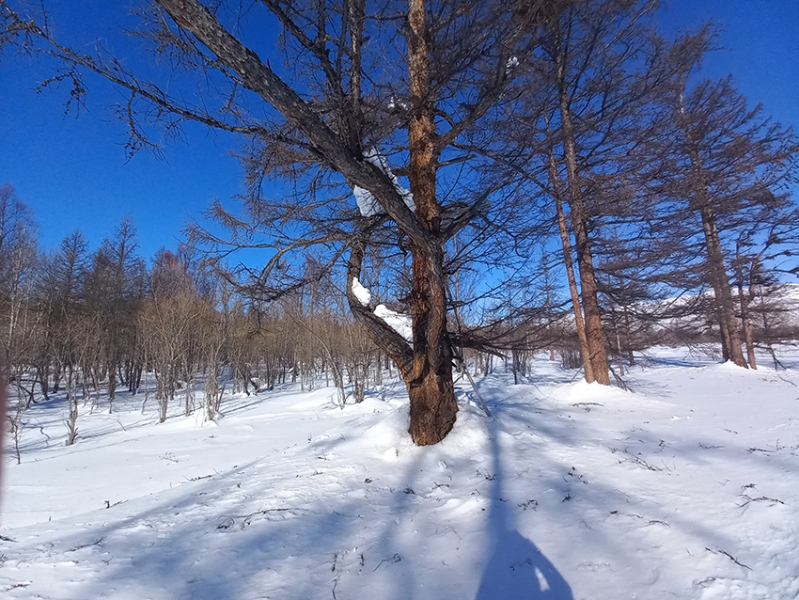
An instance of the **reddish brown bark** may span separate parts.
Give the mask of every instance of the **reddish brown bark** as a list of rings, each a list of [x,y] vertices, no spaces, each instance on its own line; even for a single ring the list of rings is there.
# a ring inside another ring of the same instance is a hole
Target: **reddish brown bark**
[[[741,339],[735,315],[731,289],[725,266],[719,234],[710,200],[709,192],[704,180],[701,160],[689,129],[684,128],[692,172],[695,207],[700,214],[705,242],[708,266],[723,342],[722,346],[726,348],[729,359],[739,366],[748,368],[743,352]]]
[[[580,277],[585,328],[585,333],[591,367],[595,381],[606,385],[610,385],[608,366],[594,271],[590,239],[587,226],[587,216],[584,205],[581,179],[578,163],[574,129],[566,77],[565,53],[560,43],[559,23],[556,18],[552,29],[555,52],[556,69],[562,137],[568,185],[568,201],[570,206],[572,227],[575,238],[575,247]]]
[[[423,243],[412,242],[413,269],[412,278],[411,309],[413,322],[413,370],[406,382],[410,399],[411,422],[409,432],[417,445],[435,444],[446,436],[454,424],[457,411],[453,385],[451,348],[446,329],[446,301],[447,279],[443,269],[444,255],[439,243]],[[430,239],[438,241],[440,232],[439,207],[436,194],[436,158],[434,153],[435,129],[430,91],[427,53],[425,4],[423,0],[410,0],[408,6],[408,59],[411,118],[408,131],[410,155],[409,175],[410,189],[416,206],[415,213],[418,222],[431,234]]]
[[[571,296],[573,312],[575,319],[575,327],[577,331],[586,382],[592,383],[596,379],[593,370],[586,334],[579,294],[574,272],[571,249],[562,202],[554,151],[551,141],[548,148],[549,156],[549,163],[548,167],[549,179],[553,189],[553,197],[555,201],[558,225],[562,246],[565,267]],[[546,122],[548,136],[550,134],[549,121],[547,117]]]

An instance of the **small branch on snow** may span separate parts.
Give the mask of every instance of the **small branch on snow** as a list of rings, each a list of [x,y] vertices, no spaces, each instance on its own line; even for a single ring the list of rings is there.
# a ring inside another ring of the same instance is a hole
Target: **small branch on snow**
[[[190,482],[193,482],[211,478],[215,475],[213,474],[208,474],[210,475],[199,476],[188,478],[184,476],[184,480],[185,479]]]
[[[238,523],[242,529],[250,525],[254,517],[259,516],[268,517],[271,513],[299,512],[307,509],[293,508],[274,508],[257,511],[248,515],[242,515],[229,517],[226,519],[215,528],[218,530],[228,530]]]
[[[719,549],[714,550],[708,547],[704,548],[709,552],[716,554],[722,554],[726,556],[730,559],[736,564],[751,571],[751,567],[748,566],[742,563],[729,553],[723,550]]]
[[[743,508],[747,506],[753,502],[770,502],[772,507],[773,505],[780,504],[784,505],[785,503],[779,499],[763,496],[755,498],[752,498],[744,494],[742,495],[744,502],[738,505],[739,508]]]
[[[590,412],[592,406],[604,406],[603,404],[595,402],[578,402],[573,404],[574,407],[582,408],[586,412]]]
[[[70,549],[65,551],[65,553],[70,552],[75,552],[82,549],[99,545],[106,539],[103,537],[95,539],[93,542],[89,542],[84,544],[80,544]]]
[[[384,559],[380,561],[373,571],[373,572],[377,570],[383,563],[386,563],[391,564],[400,562],[402,560],[400,555],[399,553],[395,553],[390,559]]]
[[[653,471],[661,471],[664,469],[652,465],[642,458],[631,453],[626,449],[622,452],[629,458],[621,458],[618,463],[627,462],[631,462],[648,470]],[[615,453],[618,451],[614,448],[610,448],[611,453]]]

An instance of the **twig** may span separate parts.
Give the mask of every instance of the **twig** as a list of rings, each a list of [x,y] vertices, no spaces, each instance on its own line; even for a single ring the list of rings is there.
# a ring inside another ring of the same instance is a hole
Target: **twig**
[[[608,368],[613,375],[619,387],[625,391],[634,392],[614,370],[610,364],[608,364]]]
[[[473,379],[471,375],[467,369],[463,369],[466,374],[477,397],[480,401],[482,409],[483,409],[488,417],[491,417],[491,414],[483,398],[479,392]]]
[[[380,561],[373,571],[373,572],[377,570],[384,562],[391,564],[400,562],[402,560],[400,555],[399,553],[395,553],[392,558],[388,559],[384,559]]]
[[[755,498],[752,498],[746,495],[742,495],[745,500],[742,504],[738,505],[740,509],[747,506],[752,502],[771,502],[771,506],[778,504],[784,505],[785,503],[779,499],[763,496]]]
[[[232,528],[239,521],[242,529],[250,524],[255,516],[266,516],[271,513],[294,512],[302,511],[306,509],[292,508],[275,508],[273,509],[267,509],[255,512],[248,515],[242,515],[230,517],[216,527],[217,530],[226,530]]]
[[[102,543],[106,539],[103,537],[98,538],[92,542],[89,542],[84,544],[80,544],[70,549],[65,551],[65,553],[70,552],[75,552],[82,549],[89,547],[96,546]]]
[[[648,470],[653,471],[662,471],[661,467],[656,467],[650,464],[644,459],[632,454],[626,449],[622,452],[630,458],[625,459],[621,459],[620,462],[624,462],[628,461],[638,465]]]
[[[734,563],[738,565],[751,571],[751,567],[748,566],[742,563],[729,553],[723,550],[719,549],[714,550],[708,547],[704,548],[714,554],[719,553],[724,555],[731,559]]]

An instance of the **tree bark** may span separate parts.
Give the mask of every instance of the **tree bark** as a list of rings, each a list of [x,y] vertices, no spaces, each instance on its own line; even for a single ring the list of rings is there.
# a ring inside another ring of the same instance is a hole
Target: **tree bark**
[[[567,173],[569,203],[571,211],[571,218],[575,239],[575,246],[580,277],[585,327],[586,342],[588,347],[589,358],[595,381],[605,385],[610,384],[607,360],[595,279],[590,239],[587,226],[587,217],[583,201],[582,184],[578,166],[574,127],[572,121],[571,109],[566,79],[565,53],[561,45],[559,23],[556,18],[553,25],[556,71],[558,82],[558,94],[561,122],[561,132],[564,149],[564,156]]]
[[[593,369],[583,318],[579,292],[577,287],[572,258],[571,247],[564,214],[553,145],[550,138],[548,146],[549,159],[548,172],[556,208],[557,218],[562,247],[565,268],[571,296],[572,305],[583,364],[585,379],[589,384],[596,380]],[[550,136],[549,118],[546,117],[547,136]],[[554,360],[554,351],[550,350],[550,360]]]
[[[703,178],[701,159],[692,138],[691,131],[684,127],[692,171],[694,199],[701,218],[711,282],[714,292],[714,299],[717,309],[720,327],[729,358],[735,364],[744,368],[749,368],[743,355],[741,339],[736,320],[731,290],[726,270],[721,244],[713,210],[710,203],[709,192]]]
[[[749,277],[748,296],[744,294],[744,274],[743,261],[739,245],[736,250],[737,268],[737,286],[739,298],[740,313],[747,353],[748,365],[754,370],[758,369],[754,349],[754,344],[752,330],[749,315],[749,305],[755,296],[754,274],[756,259],[752,261],[752,265],[750,266]]]
[[[411,422],[409,432],[417,445],[435,444],[446,436],[454,424],[457,412],[452,375],[452,350],[446,326],[446,300],[448,280],[444,271],[444,251],[440,244],[440,224],[439,207],[436,194],[436,157],[433,152],[436,137],[429,77],[426,32],[425,0],[410,0],[408,4],[408,50],[409,94],[411,117],[408,131],[410,156],[409,175],[410,190],[416,206],[415,213],[417,220],[436,242],[421,243],[412,241],[413,272],[412,277],[411,308],[413,323],[413,374],[406,382],[410,399]]]

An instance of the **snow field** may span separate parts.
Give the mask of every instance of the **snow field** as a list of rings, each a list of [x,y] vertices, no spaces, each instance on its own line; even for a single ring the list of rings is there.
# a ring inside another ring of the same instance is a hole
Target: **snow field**
[[[155,425],[155,407],[141,415],[141,397],[118,399],[114,413],[80,414],[78,444],[65,448],[62,400],[38,404],[27,415],[20,466],[6,450],[0,557],[0,592],[5,599],[280,599],[602,599],[606,598],[791,599],[799,597],[799,401],[798,352],[783,356],[788,372],[763,366],[757,372],[716,364],[679,349],[660,349],[625,378],[633,392],[570,381],[574,375],[539,357],[529,383],[513,386],[502,372],[477,381],[493,416],[488,419],[472,401],[473,391],[459,380],[460,411],[454,431],[439,445],[418,449],[407,436],[407,401],[400,383],[370,392],[363,404],[337,409],[333,387],[302,393],[292,388],[223,400],[224,418],[213,424],[174,414],[165,424]]]

